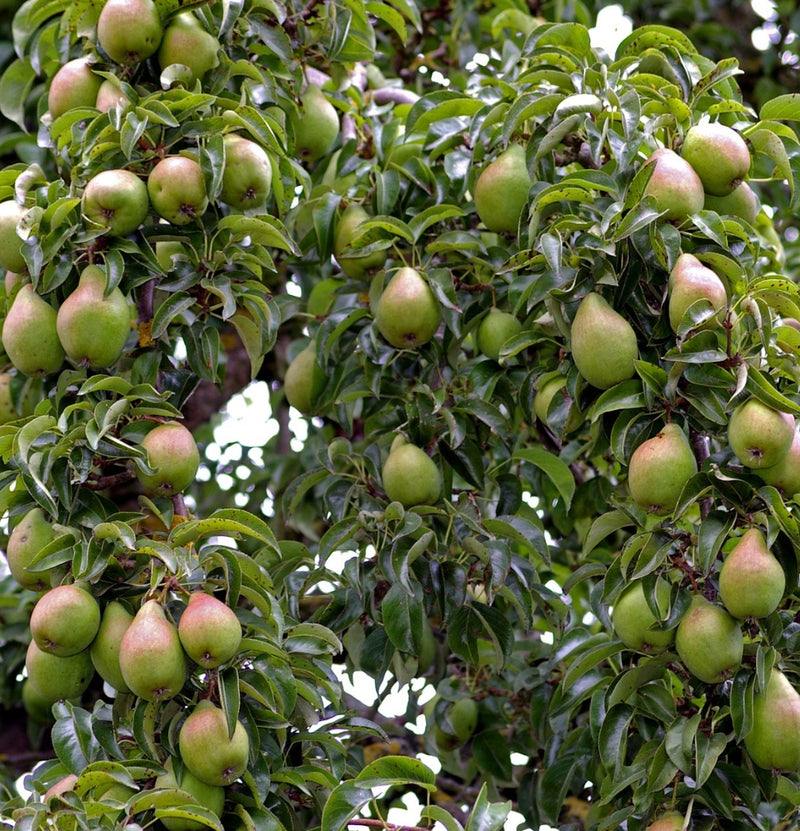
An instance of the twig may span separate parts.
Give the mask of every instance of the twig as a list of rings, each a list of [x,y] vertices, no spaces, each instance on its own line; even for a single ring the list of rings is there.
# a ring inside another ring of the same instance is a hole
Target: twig
[[[354,819],[347,822],[348,826],[358,826],[371,827],[385,829],[385,831],[430,831],[430,827],[399,825],[390,823],[380,819]]]

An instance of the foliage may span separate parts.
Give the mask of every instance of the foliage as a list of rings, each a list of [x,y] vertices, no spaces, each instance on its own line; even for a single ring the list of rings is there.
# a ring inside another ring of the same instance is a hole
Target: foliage
[[[33,507],[41,507],[56,533],[34,562],[54,580],[86,583],[103,606],[117,599],[131,611],[156,598],[178,624],[190,590],[208,590],[234,609],[245,631],[238,654],[217,669],[192,668],[176,697],[150,702],[94,682],[80,700],[53,702],[50,749],[24,780],[30,795],[9,794],[1,813],[17,829],[145,827],[155,819],[191,819],[208,828],[338,829],[381,818],[410,791],[423,803],[416,824],[494,831],[515,808],[529,827],[642,829],[665,809],[678,809],[698,828],[766,828],[797,819],[797,772],[760,770],[744,748],[758,694],[776,665],[798,686],[797,502],[736,459],[726,437],[729,415],[748,395],[796,417],[800,295],[767,210],[753,222],[705,209],[679,223],[666,223],[647,188],[652,150],[679,146],[688,129],[706,116],[737,128],[752,152],[751,182],[781,210],[797,210],[799,104],[788,94],[755,109],[740,96],[737,60],[705,58],[682,31],[657,24],[636,29],[612,57],[590,45],[588,10],[532,17],[521,2],[485,6],[406,1],[157,3],[163,20],[188,7],[221,44],[218,63],[197,82],[182,64],[115,66],[94,43],[98,6],[86,0],[26,0],[14,19],[15,55],[0,80],[0,112],[28,136],[0,174],[0,200],[15,199],[28,209],[19,227],[28,280],[54,309],[64,303],[85,264],[96,264],[135,306],[131,336],[119,362],[100,370],[67,361],[59,372],[30,378],[8,366],[15,415],[0,427],[0,508],[11,528]],[[721,684],[701,683],[673,652],[630,651],[616,635],[609,614],[624,588],[639,583],[655,609],[657,577],[671,586],[661,628],[675,629],[695,592],[716,600],[720,562],[738,528],[761,527],[790,586],[774,614],[742,623],[747,645],[742,666]],[[209,416],[250,380],[266,381],[279,432],[255,454],[243,481],[225,456],[183,493],[143,492],[135,473],[150,470],[141,442],[151,423],[184,417],[202,445],[211,439]],[[144,179],[162,157],[181,153],[200,161],[210,207],[183,226],[149,218],[128,237],[110,237],[81,214],[81,193],[96,172],[124,167]],[[180,792],[152,788],[194,703],[210,698],[247,729],[251,751],[247,772],[227,789],[222,820]],[[570,328],[580,300],[591,290],[599,293],[633,326],[640,351],[630,378],[603,390],[588,386],[572,360]],[[626,488],[630,455],[667,422],[684,427],[699,465],[673,511],[658,517],[633,501]],[[372,314],[386,282],[403,265],[420,271],[442,310],[436,337],[416,349],[397,349],[381,338]],[[477,217],[471,195],[483,167],[515,141],[524,147],[532,189],[517,233],[490,233]],[[88,105],[51,119],[45,94],[59,66],[87,53],[103,77],[117,77],[128,100],[104,112]],[[271,195],[266,207],[236,212],[220,199],[229,132],[257,141],[272,161]],[[695,305],[672,332],[666,302],[668,273],[689,250],[725,280],[729,304],[717,326]],[[425,450],[441,474],[444,495],[433,505],[404,506],[385,497],[381,468],[397,435]],[[3,579],[2,702],[18,713],[34,592]],[[310,163],[294,152],[305,82],[320,83],[342,126],[332,150]],[[324,379],[313,387],[302,446],[290,445],[285,368],[311,342]],[[360,671],[375,679],[380,701],[397,684],[409,695],[405,717],[393,721],[345,692],[341,678]],[[514,315],[523,325],[492,359],[476,348],[476,330],[492,308]],[[338,218],[355,203],[370,215],[334,258]],[[339,263],[362,256],[385,263],[368,276],[348,277]],[[555,378],[559,391],[546,405],[538,395]],[[2,304],[7,312],[18,288],[8,279]],[[32,732],[49,719],[27,709]],[[436,773],[417,756],[438,756]]]

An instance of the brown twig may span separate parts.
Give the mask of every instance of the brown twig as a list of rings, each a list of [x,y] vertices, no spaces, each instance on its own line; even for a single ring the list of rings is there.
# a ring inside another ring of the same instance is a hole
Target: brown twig
[[[359,826],[385,829],[387,831],[430,831],[430,827],[422,826],[417,826],[399,825],[379,819],[354,819],[347,822],[348,826]]]

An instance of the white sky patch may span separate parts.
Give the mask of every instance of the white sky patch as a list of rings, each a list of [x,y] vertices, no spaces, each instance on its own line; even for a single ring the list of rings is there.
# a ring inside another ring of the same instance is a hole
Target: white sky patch
[[[606,6],[598,12],[596,26],[589,30],[592,47],[597,48],[603,48],[610,56],[614,56],[618,46],[624,38],[631,34],[633,27],[632,20],[625,15],[620,5]]]

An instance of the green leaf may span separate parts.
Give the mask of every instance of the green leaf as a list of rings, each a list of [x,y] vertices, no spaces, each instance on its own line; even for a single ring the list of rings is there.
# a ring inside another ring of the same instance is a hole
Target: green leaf
[[[789,121],[800,121],[800,93],[792,93],[776,96],[765,102],[760,111],[759,115],[762,120]]]
[[[509,801],[501,803],[493,803],[489,801],[487,793],[487,783],[483,782],[465,827],[465,831],[500,831],[504,826],[506,819],[512,808],[512,803]]]
[[[436,791],[436,775],[420,760],[405,756],[385,756],[365,766],[354,779],[352,783],[363,788],[372,788],[393,785],[401,786],[408,785],[415,785],[431,792]]]
[[[494,781],[511,782],[513,775],[513,767],[511,762],[508,741],[500,732],[494,730],[480,733],[473,738],[471,748],[474,759],[478,767],[486,777],[490,778]]]
[[[342,783],[333,790],[325,803],[322,813],[320,831],[343,831],[348,827],[348,822],[358,815],[362,808],[371,800],[373,795],[371,790],[360,786],[356,782],[348,781]]]
[[[566,511],[570,507],[575,491],[575,481],[569,466],[558,457],[543,448],[533,447],[515,451],[512,455],[512,459],[523,461],[532,464],[543,471],[557,488],[564,501]]]

